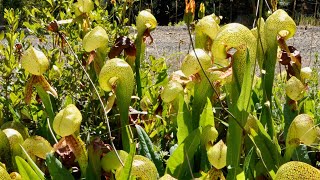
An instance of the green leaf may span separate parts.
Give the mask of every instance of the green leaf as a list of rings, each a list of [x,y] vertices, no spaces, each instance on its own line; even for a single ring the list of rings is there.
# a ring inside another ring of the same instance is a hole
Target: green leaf
[[[46,163],[49,170],[51,176],[53,180],[73,180],[74,178],[71,174],[62,164],[53,154],[49,153],[48,153],[46,157]]]
[[[50,123],[51,127],[55,116],[52,105],[50,98],[50,96],[42,87],[37,85],[36,88],[37,92],[41,99],[45,107],[45,109],[49,117]]]
[[[185,102],[184,101],[183,95],[179,95],[179,108],[177,118],[177,124],[178,128],[177,133],[178,144],[181,144],[185,139],[192,131],[193,130],[192,125],[192,117],[190,112]]]
[[[174,177],[178,179],[186,178],[184,177],[186,176],[189,178],[191,178],[189,167],[188,163],[193,160],[194,155],[200,144],[200,134],[201,134],[199,129],[196,129],[180,144],[170,157],[167,162],[167,166],[166,173],[170,174]]]
[[[242,134],[243,132],[241,128],[233,117],[229,117],[229,123],[227,141],[227,166],[229,166],[227,179],[232,179],[232,180],[236,179],[237,174],[240,169],[239,167],[240,161],[241,147],[243,136]],[[235,114],[233,110],[232,112],[230,108],[230,112],[234,114]]]
[[[255,179],[254,173],[255,159],[255,150],[253,146],[249,151],[245,158],[244,165],[244,171],[246,179]]]
[[[21,144],[20,146],[22,150],[22,156],[23,154],[25,158],[26,157],[27,160],[29,165],[30,165],[35,172],[40,178],[40,179],[44,180],[45,179],[45,175],[44,174],[40,169],[31,158]]]
[[[251,133],[249,136],[252,141],[255,145],[258,156],[260,157],[266,167],[266,168],[269,173],[273,171],[275,173],[282,163],[282,157],[280,153],[278,145],[274,143],[262,125],[260,121],[256,121],[258,129],[258,132],[252,129],[250,129]]]
[[[4,31],[1,31],[0,34],[0,40],[4,39]]]
[[[131,178],[131,172],[133,160],[133,158],[136,152],[136,143],[131,143],[130,146],[130,152],[128,156],[127,157],[126,161],[122,170],[121,171],[119,178],[115,178],[117,179],[126,180],[130,180]]]
[[[243,80],[243,82],[241,86],[241,92],[239,98],[237,102],[237,106],[240,112],[247,111],[248,111],[248,108],[252,91],[252,82],[253,75],[252,77],[251,70],[252,66],[250,62],[249,52],[247,48],[247,55],[245,69]],[[246,120],[246,117],[242,117],[243,121]]]
[[[13,105],[16,106],[19,102],[19,98],[15,93],[11,92],[9,96],[10,96],[10,99]]]
[[[292,156],[292,160],[294,161],[298,161],[307,163],[308,164],[312,164],[311,160],[309,156],[310,153],[307,146],[302,144],[302,145],[299,146],[295,148],[295,150]]]
[[[52,0],[46,0],[51,6],[52,7],[53,7],[53,3]]]
[[[310,99],[312,98],[307,98],[304,103],[301,103],[301,106],[304,107],[304,111],[305,113],[311,115],[309,116],[314,116],[315,112],[315,106],[316,108],[315,101],[316,100]]]
[[[14,120],[16,121],[20,121],[21,118],[19,113],[15,111],[11,104],[9,104],[9,109],[12,115]]]
[[[239,81],[237,82],[233,81],[232,85],[230,85],[231,97],[233,103],[229,101],[229,106],[230,112],[234,115],[235,119],[232,117],[229,118],[229,124],[227,142],[228,149],[227,150],[227,164],[229,167],[227,179],[235,179],[239,170],[240,170],[239,166],[240,162],[241,147],[241,143],[243,139],[243,133],[242,128],[238,125],[244,126],[248,117],[249,113],[248,114],[249,109],[248,108],[250,100],[252,88],[252,76],[251,71],[252,63],[251,65],[248,49],[247,50],[246,63],[245,65],[244,74],[240,91],[240,94],[237,87],[240,87]],[[233,77],[236,79],[238,77]]]
[[[137,132],[141,148],[141,154],[145,156],[151,160],[152,160],[155,165],[156,165],[159,175],[162,176],[164,173],[164,168],[161,160],[159,154],[154,151],[153,149],[153,145],[150,139],[142,127],[138,125],[136,125]]]
[[[199,72],[200,78],[204,78],[204,80],[197,83],[196,84],[194,87],[193,99],[192,106],[192,117],[193,129],[195,129],[199,127],[200,118],[201,112],[202,114],[204,108],[206,104],[207,98],[213,97],[212,96],[214,91],[210,84],[206,78],[204,72],[201,71]]]
[[[200,167],[201,170],[206,171],[211,167],[211,165],[208,160],[206,147],[206,143],[209,141],[215,141],[218,135],[218,134],[217,130],[215,135],[214,137],[212,133],[208,134],[206,130],[203,130],[209,128],[211,129],[215,127],[214,119],[214,115],[212,106],[211,102],[209,98],[207,98],[207,102],[205,106],[201,115],[200,116],[200,120],[199,125],[202,129],[201,136],[201,141],[200,154],[201,158]]]
[[[288,137],[287,136],[288,130],[290,126],[290,125],[294,119],[298,114],[298,112],[299,111],[295,110],[294,104],[289,101],[291,101],[287,96],[286,98],[286,102],[283,107],[283,111],[284,123],[285,123],[284,126],[284,138]]]
[[[99,144],[96,144],[100,142],[99,141],[97,142],[94,140],[93,140],[88,147],[88,166],[87,168],[86,179],[91,180],[93,180],[100,179],[101,175],[101,163],[100,158],[102,154],[102,150],[101,147],[103,147]]]
[[[42,128],[45,138],[48,139],[50,143],[54,142],[57,143],[57,141],[53,132],[51,128],[53,123],[54,118],[55,116],[53,108],[51,101],[50,96],[41,86],[37,85],[36,84],[36,88],[37,92],[41,99],[43,104],[44,104],[45,110],[48,115],[49,119],[49,121],[47,122],[43,122],[43,130]]]
[[[214,127],[215,127],[214,119],[214,115],[212,106],[211,102],[209,98],[207,98],[207,102],[200,117],[200,121],[199,123],[200,127],[204,128],[205,127],[208,125],[210,125]]]
[[[24,159],[19,156],[15,156],[15,159],[16,163],[19,173],[22,177],[25,180],[34,180],[41,179],[35,172],[31,167]]]

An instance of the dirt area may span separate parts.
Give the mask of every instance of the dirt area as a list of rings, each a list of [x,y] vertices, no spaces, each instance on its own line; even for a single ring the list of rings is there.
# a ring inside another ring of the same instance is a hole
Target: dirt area
[[[165,57],[168,65],[170,68],[170,72],[177,70],[180,66],[182,60],[187,53],[190,48],[191,50],[190,43],[187,28],[186,26],[161,26],[154,30],[151,34],[154,40],[153,44],[146,47],[146,57],[149,57],[150,54],[156,57]],[[315,57],[316,54],[320,54],[320,27],[305,27],[298,27],[297,31],[295,36],[287,42],[288,45],[292,45],[297,48],[300,52],[302,57],[302,66],[310,66]]]
[[[147,45],[146,50],[146,59],[151,55],[157,58],[161,57],[165,58],[169,67],[169,73],[179,69],[182,61],[184,57],[188,52],[191,48],[190,40],[186,26],[160,26],[155,29],[151,34],[154,40],[152,45]],[[292,45],[298,49],[301,53],[302,59],[302,66],[311,66],[316,54],[320,54],[320,27],[311,27],[301,26],[297,28],[296,35],[286,43],[289,45]],[[40,42],[32,36],[26,37],[31,41],[33,45],[37,45]],[[48,48],[52,48],[50,43],[51,42],[47,43]],[[2,44],[7,42],[3,41]]]

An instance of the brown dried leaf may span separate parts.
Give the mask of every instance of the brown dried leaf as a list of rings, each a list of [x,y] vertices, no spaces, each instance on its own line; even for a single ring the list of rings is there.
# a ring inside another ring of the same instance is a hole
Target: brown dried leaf
[[[30,104],[32,96],[33,90],[33,86],[35,82],[35,75],[32,75],[28,81],[27,81],[25,89],[25,102],[26,104]]]
[[[232,75],[232,68],[228,68],[223,74],[221,74],[220,78],[223,79],[225,79]]]
[[[66,142],[64,137],[62,138],[61,138],[59,142],[52,147],[54,147],[54,151],[61,157],[61,160],[64,165],[67,169],[68,168],[74,167],[79,165],[75,162],[76,158],[74,154],[69,147]]]
[[[96,74],[99,74],[101,70],[102,66],[101,68],[100,64],[95,61],[94,60],[94,65],[93,63]]]
[[[273,10],[273,12],[277,10],[277,8],[278,0],[271,0],[272,12]]]
[[[47,30],[52,32],[56,32],[56,34],[59,30],[59,27],[57,21],[55,20],[51,22],[50,22],[48,26],[47,25]]]
[[[136,49],[135,45],[131,40],[129,47],[128,47],[124,50],[126,55],[129,56],[134,56],[135,58],[136,54]]]
[[[279,60],[280,64],[285,65],[286,67],[286,71],[287,71],[289,75],[293,76],[297,76],[300,71],[301,67],[301,57],[300,53],[295,47],[291,46],[286,46],[286,43],[283,47],[285,48],[285,50],[281,50],[281,56]],[[290,52],[290,55],[287,54]]]
[[[43,75],[39,75],[41,76],[36,76],[36,77],[38,81],[37,83],[46,91],[51,93],[54,97],[58,97],[58,95],[54,88],[50,85]]]
[[[20,43],[16,43],[15,45],[16,51],[21,51],[22,49],[22,44]]]
[[[86,169],[88,164],[88,157],[86,149],[85,144],[80,138],[81,137],[76,137],[73,135],[69,135],[71,136],[66,136],[65,139],[66,143],[74,154],[79,164],[80,168],[84,173]]]

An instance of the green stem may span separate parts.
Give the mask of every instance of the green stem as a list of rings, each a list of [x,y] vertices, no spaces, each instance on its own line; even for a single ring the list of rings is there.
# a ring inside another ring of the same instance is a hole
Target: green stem
[[[198,73],[200,74],[201,81],[197,84],[195,84],[194,91],[194,99],[192,109],[192,113],[193,129],[195,129],[199,127],[200,114],[201,114],[205,106],[207,98],[212,96],[214,91],[213,90],[210,84],[210,83],[205,77],[203,73],[203,72]]]
[[[227,140],[227,165],[230,165],[231,168],[228,170],[228,174],[227,179],[234,179],[237,175],[240,162],[241,146],[243,137],[243,133],[242,128],[234,118],[230,116],[229,119],[228,133]],[[243,124],[241,115],[242,115],[237,107],[237,103],[238,98],[240,95],[240,88],[234,80],[230,85],[227,86],[229,92],[230,90],[230,96],[227,101],[230,112],[240,121],[241,125]]]
[[[290,146],[290,145],[286,147],[286,149],[284,157],[285,162],[289,162],[295,150],[296,146]]]
[[[122,26],[126,25],[123,23],[125,17],[127,5],[127,1],[125,1],[123,7],[121,17],[121,21],[120,22],[121,26]]]
[[[272,98],[272,91],[274,78],[276,61],[275,59],[277,55],[277,44],[274,44],[274,45],[267,49],[266,56],[267,56],[264,64],[264,68],[266,71],[266,73],[262,75],[263,89],[264,89],[263,94],[263,103],[269,102],[266,104],[264,104],[262,111],[261,117],[261,121],[263,125],[267,125],[267,131],[271,138],[272,137],[274,136],[274,129],[272,115],[272,104],[271,106]]]
[[[128,107],[130,106],[130,102],[131,98],[127,99],[121,98],[122,99],[117,99],[118,107],[119,107],[121,126],[121,130],[122,140],[123,150],[127,152],[130,152],[130,135],[127,131],[127,127],[125,126],[129,126],[129,120]],[[121,90],[124,88],[127,88],[126,85],[119,84],[117,88],[116,95],[118,97],[123,97],[125,94],[125,92]]]
[[[146,46],[144,42],[143,41],[143,35],[138,34],[137,36],[136,43],[135,41],[137,51],[136,51],[135,68],[136,75],[135,78],[136,78],[137,90],[138,96],[140,99],[141,101],[142,95],[142,89],[140,73],[140,63],[144,58],[145,46]]]
[[[262,75],[263,90],[264,88],[263,95],[263,104],[265,104],[263,107],[261,117],[261,121],[263,125],[267,125],[267,129],[268,133],[271,137],[274,137],[274,130],[272,116],[271,117],[272,111],[272,91],[274,79],[275,70],[275,66],[277,61],[277,55],[278,43],[277,39],[280,32],[285,30],[288,34],[286,35],[285,40],[291,37],[295,34],[296,30],[296,24],[288,14],[284,10],[279,9],[269,16],[265,23],[265,34],[268,46],[266,53],[266,58],[263,64],[263,68],[267,71]]]

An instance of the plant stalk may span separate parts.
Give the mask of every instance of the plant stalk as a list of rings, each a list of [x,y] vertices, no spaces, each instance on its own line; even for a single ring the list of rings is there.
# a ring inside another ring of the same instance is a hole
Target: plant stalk
[[[139,99],[139,101],[141,100],[142,96],[142,89],[140,73],[140,63],[144,58],[145,49],[146,45],[143,41],[143,35],[138,33],[137,38],[135,42],[137,52],[136,50],[135,69],[136,77],[135,75],[137,87],[137,91]]]

